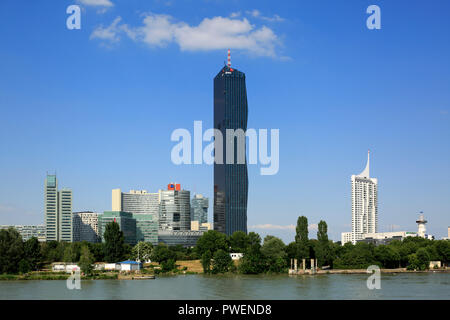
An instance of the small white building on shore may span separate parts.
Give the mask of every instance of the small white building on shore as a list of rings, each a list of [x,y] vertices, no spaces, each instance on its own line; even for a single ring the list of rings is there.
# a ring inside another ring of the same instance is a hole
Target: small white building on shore
[[[139,271],[141,268],[141,263],[134,261],[130,260],[126,260],[119,263],[120,267],[120,271]]]

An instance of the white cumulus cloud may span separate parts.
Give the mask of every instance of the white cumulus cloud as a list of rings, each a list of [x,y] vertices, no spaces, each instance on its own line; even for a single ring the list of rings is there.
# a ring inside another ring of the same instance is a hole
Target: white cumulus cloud
[[[276,14],[271,17],[263,16],[259,10],[255,9],[254,10],[248,11],[246,11],[247,14],[255,18],[258,18],[266,21],[273,22],[281,22],[285,20],[285,19]]]
[[[145,43],[151,47],[164,47],[172,43],[177,44],[182,51],[203,51],[218,50],[230,48],[245,51],[254,55],[263,56],[276,57],[276,49],[280,42],[279,38],[274,31],[266,26],[257,27],[249,22],[245,17],[241,19],[228,17],[223,17],[219,16],[211,18],[205,18],[197,25],[191,25],[185,22],[179,22],[169,15],[147,13],[144,17],[141,26],[135,27],[131,27],[125,24],[120,24],[120,17],[116,18],[110,26],[106,27],[101,26],[97,27],[91,35],[91,39],[99,39],[114,42],[120,40],[120,34],[124,34],[134,41]]]
[[[90,36],[90,39],[97,39],[106,40],[112,42],[116,42],[120,40],[119,31],[118,25],[121,20],[121,17],[117,17],[111,24],[111,25],[107,27],[99,26],[95,29],[94,30]]]

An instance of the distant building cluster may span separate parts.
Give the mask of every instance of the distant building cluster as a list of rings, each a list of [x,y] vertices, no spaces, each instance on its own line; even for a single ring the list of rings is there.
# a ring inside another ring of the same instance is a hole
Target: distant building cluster
[[[209,199],[200,195],[195,195],[191,201],[190,191],[182,189],[180,184],[170,183],[165,190],[160,190],[155,193],[150,193],[145,190],[132,190],[123,193],[120,189],[112,189],[112,205],[111,210],[100,213],[90,211],[78,212],[72,212],[72,191],[68,189],[58,190],[58,181],[55,175],[47,175],[44,186],[45,196],[44,206],[45,210],[45,226],[34,226],[33,233],[28,229],[20,232],[25,239],[25,234],[37,235],[37,228],[41,228],[40,241],[49,241],[54,240],[58,241],[77,242],[85,241],[93,243],[104,241],[104,232],[108,223],[115,222],[119,224],[120,229],[124,234],[125,242],[132,245],[142,241],[151,243],[155,245],[161,242],[171,245],[181,245],[187,247],[194,246],[204,232],[212,229],[212,224],[208,223],[208,215]]]
[[[13,228],[17,230],[22,237],[23,240],[26,241],[33,237],[37,238],[40,242],[44,242],[46,241],[45,230],[45,226],[43,225],[0,225],[0,230],[5,229]]]

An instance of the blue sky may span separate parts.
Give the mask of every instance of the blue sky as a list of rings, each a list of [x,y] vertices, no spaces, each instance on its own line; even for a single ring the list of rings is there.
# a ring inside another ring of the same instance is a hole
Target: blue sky
[[[46,172],[57,172],[60,187],[70,187],[74,193],[74,210],[110,210],[112,188],[159,190],[172,181],[180,182],[186,189],[209,196],[212,208],[213,168],[207,165],[173,165],[169,154],[175,143],[170,141],[172,130],[179,128],[193,129],[193,120],[202,120],[205,128],[211,127],[213,115],[213,78],[224,64],[228,46],[232,51],[232,65],[246,73],[249,110],[248,128],[280,129],[280,170],[275,176],[260,176],[258,166],[249,166],[248,224],[250,230],[280,236],[286,242],[293,241],[294,231],[291,227],[299,215],[306,215],[312,225],[326,219],[331,239],[340,240],[340,232],[351,230],[350,176],[361,172],[366,164],[367,149],[371,149],[371,175],[379,180],[379,230],[416,230],[415,219],[422,210],[428,220],[428,231],[439,238],[446,235],[450,211],[450,89],[449,1],[182,1],[74,0],[70,1],[0,1],[0,224],[43,224],[43,185]],[[72,3],[82,7],[80,30],[68,30],[66,9]],[[381,30],[368,30],[366,9],[372,3],[381,7]]]

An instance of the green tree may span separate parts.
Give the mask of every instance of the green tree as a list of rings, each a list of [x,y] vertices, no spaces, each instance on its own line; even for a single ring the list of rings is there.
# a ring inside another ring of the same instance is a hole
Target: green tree
[[[99,262],[105,261],[104,260],[104,247],[103,249],[104,244],[100,242],[101,243],[89,243],[88,241],[87,246],[89,247],[89,251],[93,254],[94,258],[94,261]]]
[[[329,241],[327,231],[328,230],[326,221],[321,220],[318,225],[317,238],[317,242],[314,251],[315,257],[317,258],[318,266],[321,267],[327,265],[332,266],[334,258],[333,246],[331,241]]]
[[[259,250],[252,249],[247,251],[241,259],[238,268],[239,272],[243,273],[244,274],[258,274],[265,271],[265,263],[264,258],[260,251],[261,250]]]
[[[151,260],[151,256],[153,249],[153,244],[149,242],[145,242],[141,241],[132,248],[131,259],[134,260],[146,261]]]
[[[64,253],[63,261],[72,263],[78,261],[77,256],[77,252],[75,251],[75,247],[70,243],[68,243],[65,248]]]
[[[374,248],[373,244],[369,244],[362,242],[357,242],[355,246],[350,243],[345,243],[342,253],[334,262],[333,267],[339,269],[366,269],[368,266],[377,264],[374,255]]]
[[[308,221],[306,217],[304,216],[300,216],[297,221],[296,233],[295,237],[295,241],[297,244],[297,257],[299,260],[304,259],[308,259],[310,255],[310,249],[308,235]]]
[[[410,254],[408,258],[409,263],[407,268],[410,270],[424,270],[428,269],[430,260],[430,258],[429,254],[425,248],[419,248],[416,253]]]
[[[381,263],[383,267],[388,268],[395,268],[399,267],[400,259],[400,255],[395,247],[391,245],[380,245],[376,247],[375,247],[374,251],[375,259]]]
[[[37,238],[33,237],[24,242],[24,254],[27,261],[31,270],[38,270],[40,264],[42,259],[41,248],[41,247]]]
[[[176,269],[176,260],[174,259],[167,259],[169,260],[164,261],[161,263],[161,267],[162,271],[167,272],[171,271],[175,269]]]
[[[110,223],[106,224],[104,235],[105,242],[104,245],[104,254],[106,262],[110,262],[110,263],[122,261],[125,257],[126,251],[124,240],[124,235],[120,228],[119,224],[115,222]]]
[[[261,239],[260,235],[254,232],[250,232],[247,237],[248,241],[247,244],[247,248],[243,251],[246,252],[251,251],[251,250],[255,251],[259,251],[261,247]]]
[[[19,273],[26,273],[30,271],[31,271],[31,267],[28,261],[29,260],[23,259],[19,261],[18,269]]]
[[[222,273],[228,272],[231,265],[233,263],[229,253],[221,249],[219,249],[214,253],[213,260],[213,265],[212,272],[213,274]]]
[[[286,247],[282,240],[276,237],[268,235],[264,239],[263,244],[261,248],[261,252],[265,258],[266,264],[266,270],[272,272],[283,272],[287,267],[287,258]]]
[[[264,257],[261,252],[261,238],[257,233],[251,232],[248,235],[248,246],[244,253],[244,255],[239,264],[239,268],[238,268],[241,273],[248,274],[257,274],[265,271],[265,261]]]
[[[297,244],[294,240],[294,242],[289,243],[286,248],[287,257],[290,261],[290,259],[295,259],[297,258],[297,254],[298,248]]]
[[[327,223],[325,221],[321,220],[318,225],[317,238],[318,241],[324,243],[328,243],[327,227]]]
[[[210,273],[211,271],[211,262],[212,256],[210,252],[211,251],[206,251],[202,254],[201,259],[201,261],[204,273]]]
[[[19,269],[19,262],[23,259],[24,253],[22,237],[17,230],[13,228],[10,228],[5,230],[0,230],[0,273],[17,273]]]
[[[87,275],[91,274],[93,270],[94,256],[90,251],[87,245],[81,247],[81,253],[79,262],[79,266],[82,272]]]
[[[175,267],[175,262],[177,257],[176,253],[168,248],[168,246],[163,243],[159,243],[158,246],[154,247],[154,248],[151,255],[151,260],[154,261],[158,262],[161,266],[162,270],[166,272],[169,271],[173,270]]]
[[[450,262],[450,241],[448,240],[437,240],[433,244],[437,253],[437,259],[435,259],[443,262],[446,263]]]
[[[222,233],[218,232],[214,230],[209,230],[202,235],[198,240],[196,246],[197,253],[201,256],[208,251],[212,256],[217,250],[221,249],[228,252],[228,245],[226,235]]]
[[[242,253],[245,251],[249,244],[248,243],[248,237],[246,233],[242,231],[236,231],[229,237],[230,251],[230,252],[237,253]]]
[[[55,262],[59,262],[63,260],[64,255],[65,247],[64,243],[56,241],[47,241],[49,242],[44,242],[41,246],[41,253],[44,261],[48,263]]]

